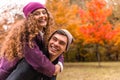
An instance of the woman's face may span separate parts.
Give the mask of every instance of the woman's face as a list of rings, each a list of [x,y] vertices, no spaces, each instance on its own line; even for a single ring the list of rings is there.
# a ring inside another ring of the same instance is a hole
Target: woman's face
[[[46,10],[44,9],[38,9],[36,10],[32,13],[34,17],[39,23],[39,24],[41,27],[45,27],[47,25],[48,19],[48,14]]]

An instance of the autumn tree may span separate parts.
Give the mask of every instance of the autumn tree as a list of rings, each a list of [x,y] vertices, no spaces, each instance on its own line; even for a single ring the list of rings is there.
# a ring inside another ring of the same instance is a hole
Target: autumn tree
[[[70,4],[70,1],[68,0],[47,0],[47,1],[46,5],[49,10],[53,16],[55,23],[54,29],[58,29],[65,28],[67,29],[74,34],[75,30],[74,32],[75,29],[74,28],[79,25],[78,10],[78,5],[72,4],[74,5]]]
[[[80,14],[81,24],[79,29],[78,32],[81,36],[82,35],[83,38],[82,39],[84,40],[84,44],[90,44],[92,43],[96,45],[95,52],[97,56],[98,61],[100,62],[100,55],[98,51],[99,44],[100,45],[104,45],[112,39],[113,39],[114,35],[115,37],[116,31],[113,30],[113,27],[108,20],[108,17],[111,15],[112,9],[111,7],[107,7],[106,4],[105,0],[92,0],[86,4],[87,9],[85,10],[84,11],[81,7],[79,12]]]

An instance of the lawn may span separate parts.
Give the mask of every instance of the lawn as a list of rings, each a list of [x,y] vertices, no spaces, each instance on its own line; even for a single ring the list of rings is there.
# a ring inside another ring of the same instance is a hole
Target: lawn
[[[96,62],[81,62],[79,63],[66,63],[64,64],[64,68],[63,72],[62,72],[57,76],[57,80],[120,80],[120,62],[101,62],[101,67],[98,67],[98,63]]]

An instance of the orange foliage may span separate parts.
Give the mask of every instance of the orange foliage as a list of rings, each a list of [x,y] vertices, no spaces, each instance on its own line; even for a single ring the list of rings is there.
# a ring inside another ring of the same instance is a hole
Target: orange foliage
[[[83,35],[84,42],[87,43],[93,43],[104,44],[104,42],[108,42],[114,38],[114,37],[117,33],[117,31],[113,30],[112,25],[112,23],[111,25],[107,19],[109,15],[110,16],[112,12],[112,8],[111,7],[107,8],[106,5],[106,4],[105,0],[91,0],[91,2],[87,3],[87,10],[84,10],[80,8],[79,14],[80,13],[81,24],[82,24],[79,29],[79,34]]]
[[[49,9],[52,14],[55,21],[55,24],[54,29],[66,28],[67,29],[73,34],[73,36],[77,37],[76,33],[76,29],[79,25],[80,24],[80,20],[78,16],[79,16],[78,13],[79,8],[78,5],[72,4],[70,4],[70,0],[47,0],[47,1],[46,5],[48,9]]]
[[[77,8],[78,7],[74,5],[70,5],[69,0],[59,0],[61,1],[57,0],[51,0],[53,1],[48,1],[46,4],[46,5],[52,14],[54,18],[55,22],[55,25],[60,28],[63,27],[67,27],[68,26],[70,21],[74,19],[78,10]]]
[[[119,46],[120,44],[120,24],[119,24],[115,26],[116,28],[115,29],[116,33],[115,37],[113,41],[114,41],[116,46]]]

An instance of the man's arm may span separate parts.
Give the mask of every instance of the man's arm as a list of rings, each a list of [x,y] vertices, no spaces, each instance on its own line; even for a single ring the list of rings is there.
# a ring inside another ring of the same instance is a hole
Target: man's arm
[[[60,72],[63,71],[64,59],[64,58],[63,54],[59,56],[58,63],[60,66]]]
[[[54,75],[56,75],[62,71],[63,69],[64,58],[63,55],[60,55],[57,59],[52,62],[54,65],[55,63],[55,71]]]

